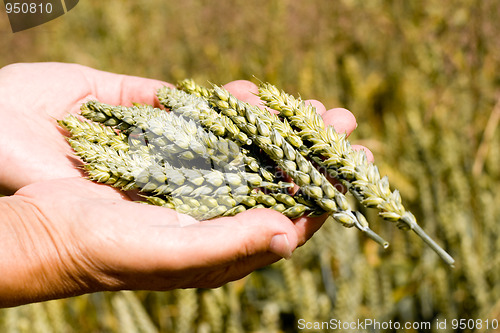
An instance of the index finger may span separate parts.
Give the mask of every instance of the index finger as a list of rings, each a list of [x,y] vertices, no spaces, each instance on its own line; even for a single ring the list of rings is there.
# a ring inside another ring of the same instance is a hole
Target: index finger
[[[226,89],[234,96],[238,99],[247,103],[261,107],[264,107],[264,105],[260,98],[257,96],[258,92],[258,88],[255,84],[250,81],[244,80],[236,80],[228,83],[224,85],[225,90]]]
[[[160,104],[156,96],[156,90],[163,86],[175,87],[172,84],[158,80],[120,74],[116,74],[102,71],[82,66],[81,71],[91,86],[91,94],[100,101],[106,103],[114,105],[130,105],[135,102],[149,104],[159,108]]]

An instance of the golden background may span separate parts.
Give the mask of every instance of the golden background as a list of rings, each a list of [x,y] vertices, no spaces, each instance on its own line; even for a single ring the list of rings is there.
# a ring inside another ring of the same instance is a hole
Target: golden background
[[[102,293],[0,310],[0,332],[297,332],[299,318],[311,321],[374,319],[383,322],[433,322],[431,332],[452,332],[451,319],[482,319],[482,326],[464,330],[486,332],[486,320],[500,319],[500,134],[497,128],[500,116],[500,2],[493,0],[423,1],[385,0],[293,1],[289,0],[223,1],[184,0],[118,1],[83,0],[65,15],[46,24],[15,34],[11,32],[5,12],[0,13],[0,67],[15,62],[55,61],[73,62],[108,71],[154,78],[170,82],[189,77],[202,84],[208,81],[220,84],[237,79],[269,81],[292,94],[320,100],[328,107],[346,107],[354,113],[360,126],[350,138],[371,148],[382,174],[387,174],[393,187],[400,190],[404,201],[430,235],[446,248],[456,259],[455,269],[450,269],[413,234],[402,232],[368,212],[373,228],[392,244],[385,251],[357,232],[330,222],[290,259],[258,271],[246,278],[215,290],[179,290],[165,293],[147,292]],[[436,322],[446,320],[447,330],[437,329]]]

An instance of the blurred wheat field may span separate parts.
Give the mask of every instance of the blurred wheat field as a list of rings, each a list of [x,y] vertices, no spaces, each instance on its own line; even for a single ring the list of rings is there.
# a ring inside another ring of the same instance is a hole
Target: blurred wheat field
[[[66,15],[37,28],[12,35],[4,14],[0,22],[0,67],[13,62],[52,61],[75,62],[108,71],[150,77],[172,82],[189,77],[203,84],[209,81],[221,84],[237,79],[268,81],[295,95],[321,100],[328,107],[346,107],[354,113],[359,125],[350,141],[367,145],[373,152],[382,174],[387,174],[425,230],[456,258],[455,269],[450,269],[412,233],[403,233],[380,219],[371,211],[366,212],[375,230],[392,244],[385,251],[357,232],[329,222],[288,261],[282,261],[215,290],[178,290],[170,292],[134,292],[100,293],[0,310],[0,332],[288,332],[324,330],[299,330],[298,319],[321,322],[336,319],[345,322],[369,319],[388,322],[432,322],[432,329],[388,330],[402,332],[452,332],[452,319],[500,320],[500,136],[498,128],[500,110],[500,3],[494,0],[422,1],[385,0],[297,1],[290,0],[213,2],[202,0],[167,1],[159,0],[129,2],[85,0]],[[434,323],[447,319],[448,329],[438,329]],[[462,331],[494,332],[484,326]],[[374,331],[367,328],[353,331]]]

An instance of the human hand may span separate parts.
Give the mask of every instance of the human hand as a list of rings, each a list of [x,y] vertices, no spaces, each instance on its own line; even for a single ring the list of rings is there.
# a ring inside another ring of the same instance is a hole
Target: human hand
[[[17,252],[16,260],[3,262],[2,267],[8,267],[11,274],[5,274],[2,293],[9,289],[16,296],[2,303],[8,305],[68,296],[101,290],[136,289],[164,290],[182,287],[214,287],[242,277],[256,269],[291,255],[292,251],[309,239],[324,221],[325,217],[308,218],[304,217],[291,221],[275,211],[262,209],[245,212],[231,218],[219,218],[201,223],[169,209],[131,202],[123,192],[81,178],[80,163],[73,155],[57,125],[56,119],[62,119],[68,112],[76,113],[84,100],[92,98],[108,103],[125,105],[136,102],[158,105],[153,93],[163,82],[100,72],[83,66],[62,64],[12,65],[0,71],[0,85],[11,84],[0,106],[0,118],[3,123],[13,124],[0,137],[0,160],[9,161],[9,165],[1,166],[7,171],[0,176],[0,188],[18,192],[8,199],[11,205],[22,207],[21,222],[8,227],[2,247]],[[333,123],[338,131],[350,133],[355,127],[355,118],[345,109],[326,110],[318,101],[312,101],[328,123]],[[256,86],[246,81],[235,81],[225,87],[239,98],[255,104]],[[33,268],[37,273],[28,291],[25,284],[16,289],[19,273]],[[8,141],[9,136],[17,139]]]
[[[19,220],[13,221],[8,218],[0,223],[1,251],[0,306],[10,306],[98,291],[130,289],[135,290],[168,290],[176,288],[201,287],[217,287],[246,275],[256,269],[270,264],[284,257],[289,257],[295,248],[306,241],[309,236],[302,224],[295,224],[276,211],[260,209],[242,213],[234,217],[217,218],[201,223],[188,216],[165,208],[122,200],[113,188],[77,177],[39,182],[25,186],[13,196],[0,199],[0,212],[6,204],[15,209]]]

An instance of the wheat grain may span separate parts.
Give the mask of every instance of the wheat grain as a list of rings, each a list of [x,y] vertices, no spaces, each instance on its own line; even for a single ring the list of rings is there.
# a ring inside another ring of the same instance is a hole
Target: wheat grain
[[[82,121],[72,115],[68,115],[65,119],[58,121],[59,125],[69,131],[73,139],[82,139],[104,146],[109,146],[116,150],[122,150],[126,151],[130,148],[127,142],[127,136],[122,133],[117,133],[110,128],[96,123]]]
[[[177,113],[200,122],[203,126],[219,136],[226,137],[242,144],[251,144],[246,134],[241,132],[228,117],[221,116],[214,110],[210,106],[206,99],[201,97],[195,96],[180,90],[167,87],[162,87],[157,92],[157,96],[161,104],[171,109],[172,113]]]
[[[210,98],[213,92],[209,89],[200,85],[196,84],[193,79],[183,79],[185,80],[178,81],[177,84],[177,88],[178,88],[189,93],[190,94],[195,95],[199,97],[203,97],[207,99]]]

